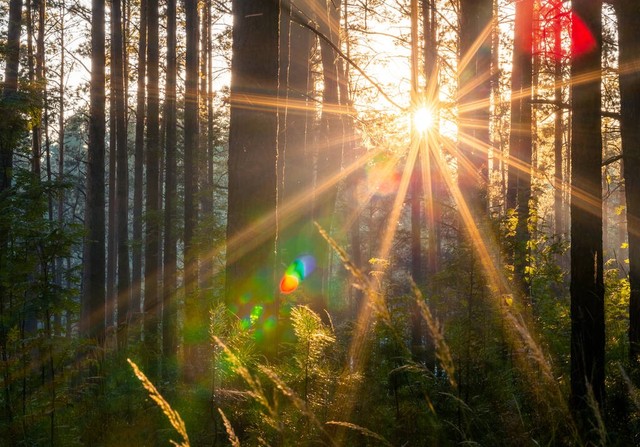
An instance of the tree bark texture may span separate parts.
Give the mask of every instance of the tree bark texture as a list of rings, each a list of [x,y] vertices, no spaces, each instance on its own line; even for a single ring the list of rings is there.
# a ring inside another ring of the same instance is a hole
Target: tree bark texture
[[[279,3],[274,1],[252,0],[233,0],[233,28],[231,106],[228,170],[229,180],[227,242],[226,297],[227,305],[247,324],[251,324],[251,315],[258,316],[254,321],[257,335],[273,341],[277,319],[274,251],[276,226],[273,212],[276,208],[276,164],[278,120],[277,115],[278,81]],[[265,347],[266,353],[275,353],[275,346],[267,341]]]

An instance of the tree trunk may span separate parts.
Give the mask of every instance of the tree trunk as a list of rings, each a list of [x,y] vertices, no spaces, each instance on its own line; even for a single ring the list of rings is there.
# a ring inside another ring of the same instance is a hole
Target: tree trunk
[[[417,285],[422,286],[424,279],[422,264],[422,246],[421,242],[422,234],[421,203],[422,184],[423,180],[421,174],[421,159],[422,153],[418,150],[412,170],[410,183],[411,245],[411,271],[413,279]],[[423,99],[419,97],[419,64],[420,54],[419,47],[419,13],[418,0],[411,0],[411,78],[413,107],[419,107]],[[423,353],[422,318],[417,303],[413,303],[411,313],[411,349],[414,360],[420,361]],[[412,145],[419,145],[424,148],[422,139],[427,135],[422,135],[415,127],[413,122],[412,135]],[[431,199],[425,197],[425,201]]]
[[[110,58],[109,97],[109,162],[108,183],[107,236],[107,253],[106,292],[106,324],[108,329],[114,327],[114,314],[116,307],[116,285],[117,251],[116,239],[117,235],[116,220],[116,202],[117,150],[116,109],[116,100],[115,96],[116,84],[116,77],[114,74],[114,53],[116,52],[114,44],[115,28],[113,24],[113,2],[111,2],[111,15],[112,13],[110,28],[111,34],[110,38],[111,42],[109,60]]]
[[[234,0],[232,4],[234,21],[233,32],[231,102],[228,169],[229,181],[227,240],[226,301],[230,308],[247,324],[251,324],[251,314],[260,316],[254,323],[257,333],[267,337],[262,351],[274,357],[277,349],[274,342],[277,319],[277,305],[275,297],[275,227],[276,190],[277,114],[278,76],[279,2],[258,0]],[[259,107],[252,107],[251,103],[258,103]]]
[[[124,82],[125,75],[123,62],[125,51],[123,37],[122,10],[122,0],[112,0],[112,47],[113,69],[115,105],[116,143],[117,170],[116,181],[117,238],[117,274],[118,343],[119,348],[126,349],[127,345],[128,325],[130,314],[130,278],[128,240],[128,165],[126,107],[127,101]]]
[[[199,27],[198,4],[197,0],[185,0],[186,31],[185,118],[184,124],[185,128],[184,168],[185,177],[184,186],[184,243],[185,247],[184,260],[185,306],[185,324],[189,326],[189,331],[185,332],[185,355],[186,359],[184,373],[186,381],[194,381],[202,372],[202,363],[198,357],[197,346],[205,342],[207,335],[203,312],[197,295],[198,275],[197,249],[194,238],[197,221],[197,174],[198,170],[197,159],[199,140],[198,108],[199,102],[198,94],[199,64]]]
[[[475,86],[460,97],[461,110],[459,114],[459,131],[462,141],[460,146],[463,159],[459,161],[459,182],[461,191],[475,218],[486,214],[487,204],[486,192],[488,159],[487,150],[489,139],[489,102],[491,86],[490,77],[491,51],[490,33],[482,35],[490,24],[493,10],[491,0],[460,0],[460,52],[462,58],[469,58],[467,63],[460,69],[459,88],[465,92],[470,84]],[[472,50],[474,42],[482,36],[484,40],[477,49]]]
[[[617,9],[619,37],[620,57],[621,130],[623,157],[623,164],[627,211],[627,225],[629,249],[629,279],[630,285],[629,324],[630,358],[633,365],[637,367],[640,353],[640,178],[638,174],[640,170],[640,74],[637,70],[632,68],[640,58],[640,45],[638,31],[640,24],[640,5],[637,1],[629,0],[619,0]]]
[[[143,180],[144,146],[145,102],[147,29],[147,0],[141,0],[141,7],[138,52],[138,67],[136,121],[136,126],[134,156],[134,186],[133,209],[133,220],[132,271],[132,292],[131,311],[134,319],[140,316],[142,291],[142,248],[143,226],[142,216],[143,206]]]
[[[160,149],[159,130],[159,31],[158,0],[148,0],[148,44],[147,48],[148,88],[147,143],[145,162],[147,175],[146,180],[146,221],[145,244],[145,263],[144,270],[145,284],[144,307],[144,333],[147,375],[153,380],[157,379],[159,346],[158,334],[159,312],[159,274],[158,270],[160,247],[159,235],[160,231],[159,200],[159,155]]]
[[[572,105],[572,127],[571,160],[572,165],[571,232],[571,405],[576,413],[585,433],[598,424],[589,399],[591,391],[601,410],[604,402],[604,350],[605,346],[602,234],[602,200],[601,177],[602,146],[601,133],[601,2],[589,0],[573,0],[574,25],[572,31],[571,79],[581,79],[588,76],[588,82],[571,83]],[[585,35],[584,27],[575,26],[576,20],[582,20],[592,36]],[[585,40],[590,37],[595,45],[589,48],[585,47]]]
[[[310,143],[309,127],[312,120],[308,101],[309,95],[311,46],[313,41],[311,33],[296,22],[296,11],[288,9],[282,11],[281,17],[279,62],[280,66],[280,77],[286,81],[280,83],[280,96],[283,100],[284,108],[279,112],[280,127],[285,130],[279,139],[278,158],[284,161],[278,163],[278,183],[281,194],[278,198],[279,203],[288,208],[302,194],[311,194],[313,173],[312,154]],[[278,248],[279,264],[289,265],[298,255],[309,252],[309,237],[311,233],[311,202],[307,200],[290,211],[283,213],[279,218]]]
[[[21,26],[22,16],[22,0],[11,0],[9,6],[9,13],[8,32],[5,51],[6,57],[5,68],[4,85],[2,93],[3,107],[9,108],[18,87],[18,76]],[[0,192],[10,187],[11,183],[13,163],[13,143],[12,138],[5,138],[0,139]]]
[[[314,194],[313,211],[313,220],[330,233],[334,214],[338,188],[337,183],[326,189],[322,186],[339,174],[342,164],[342,153],[343,131],[342,121],[339,111],[340,106],[338,69],[336,52],[326,40],[320,38],[320,46],[323,76],[323,88],[322,113],[320,119],[320,133],[317,145],[316,189]],[[313,248],[316,252],[317,273],[307,285],[312,295],[312,308],[324,318],[328,300],[328,288],[330,261],[330,247],[314,228],[313,238],[314,242]],[[328,1],[325,6],[327,14],[318,18],[320,32],[334,44],[339,47],[340,1]],[[326,0],[322,0],[323,6]]]
[[[92,59],[90,99],[89,137],[87,171],[87,187],[85,213],[85,223],[86,233],[84,245],[83,268],[83,279],[80,332],[83,336],[97,340],[100,345],[104,343],[105,333],[105,190],[104,184],[105,139],[105,7],[104,0],[92,0],[92,28],[91,33]]]
[[[511,124],[507,195],[507,208],[515,209],[517,213],[517,220],[513,251],[514,271],[517,283],[522,287],[527,288],[528,281],[525,273],[527,264],[529,235],[528,224],[530,215],[529,202],[531,196],[532,154],[532,112],[531,101],[532,95],[533,45],[533,0],[524,0],[516,3],[513,61],[512,69]]]
[[[163,356],[167,365],[172,365],[175,360],[178,345],[177,334],[177,308],[176,304],[177,276],[177,165],[176,155],[177,135],[176,106],[176,82],[177,70],[176,47],[176,0],[167,0],[167,63],[165,111],[164,115],[166,136],[165,141],[166,160],[165,189],[164,273],[163,284]],[[165,376],[166,379],[173,379],[173,370],[165,369],[171,376]]]

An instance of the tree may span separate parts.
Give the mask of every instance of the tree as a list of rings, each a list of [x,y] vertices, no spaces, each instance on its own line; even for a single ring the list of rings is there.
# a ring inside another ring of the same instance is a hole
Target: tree
[[[638,175],[640,171],[640,73],[633,68],[640,56],[640,45],[637,32],[640,26],[640,3],[629,0],[620,0],[616,4],[617,8],[620,54],[621,133],[622,141],[624,177],[627,209],[627,220],[629,251],[629,279],[630,287],[629,310],[629,336],[630,348],[629,353],[632,363],[637,364],[640,353],[640,179]]]
[[[159,121],[159,27],[158,0],[148,0],[147,18],[148,34],[147,57],[148,91],[147,130],[147,149],[145,158],[146,172],[146,184],[145,199],[146,211],[145,256],[144,275],[145,279],[144,310],[144,332],[146,364],[150,377],[157,378],[158,367],[159,341],[158,337],[160,309],[159,290],[160,242],[159,191],[160,136]]]
[[[277,304],[275,298],[275,267],[274,263],[276,190],[277,106],[278,80],[279,4],[275,1],[253,0],[233,0],[233,30],[231,104],[228,171],[229,181],[227,239],[226,302],[249,325],[253,311],[257,313],[256,331],[270,337],[272,342],[277,315]],[[269,342],[264,350],[275,354],[276,346]]]
[[[18,89],[18,77],[22,12],[22,0],[10,0],[10,7],[7,42],[5,51],[6,55],[4,84],[2,92],[2,106],[8,115],[10,111],[11,102],[16,101],[15,97]],[[10,187],[13,167],[13,138],[9,138],[9,135],[5,134],[0,140],[0,193]]]
[[[322,65],[323,90],[322,95],[322,112],[320,117],[317,150],[316,182],[313,201],[313,220],[329,232],[333,221],[338,189],[337,183],[331,181],[339,174],[342,163],[343,140],[344,136],[342,118],[340,112],[341,101],[339,87],[338,55],[334,47],[339,48],[340,36],[340,1],[330,1],[320,0],[324,14],[319,14],[317,18],[319,31],[322,36],[319,40]],[[308,287],[313,295],[313,309],[323,316],[327,307],[329,289],[328,285],[329,277],[330,248],[316,230],[314,232],[314,248],[316,255],[317,271]]]
[[[185,318],[190,330],[185,333],[185,355],[188,360],[185,364],[185,378],[189,381],[193,381],[200,372],[196,345],[200,343],[206,339],[206,330],[203,326],[202,311],[197,294],[198,276],[197,251],[194,238],[197,221],[197,158],[199,143],[198,107],[199,51],[199,28],[198,5],[197,0],[185,0],[186,32],[185,116],[184,121],[185,132],[184,149],[184,238],[185,249],[184,253],[185,265],[184,269],[185,295]]]
[[[83,268],[83,288],[80,330],[85,337],[96,339],[99,344],[103,344],[105,337],[105,220],[105,190],[104,186],[105,136],[105,9],[104,0],[92,0],[91,58],[92,62],[90,94],[89,140],[87,168],[87,188],[85,214],[85,223],[86,233],[84,245]]]
[[[176,152],[177,148],[176,91],[177,60],[176,55],[176,0],[168,0],[167,5],[167,71],[165,93],[165,150],[166,154],[165,195],[163,285],[163,357],[170,362],[177,353],[177,310],[176,301],[177,279],[177,168]]]
[[[144,130],[146,106],[146,60],[147,38],[147,0],[141,0],[141,7],[138,49],[138,66],[136,120],[134,159],[134,185],[132,235],[134,243],[132,247],[132,294],[131,311],[137,315],[141,310],[142,280],[142,247],[143,225],[142,219],[143,203],[143,181],[144,159]]]
[[[491,22],[493,9],[491,0],[460,0],[460,52],[462,59],[459,78],[459,89],[463,92],[460,97],[459,130],[461,137],[461,154],[464,158],[459,161],[460,170],[459,175],[460,189],[471,210],[478,216],[486,214],[486,192],[488,157],[487,150],[489,139],[489,102],[491,85],[490,80],[491,48],[488,30]],[[475,48],[476,40],[480,44]]]
[[[523,287],[526,283],[526,271],[529,236],[528,226],[530,214],[529,200],[531,196],[532,152],[532,113],[531,100],[532,96],[533,46],[533,0],[524,0],[516,3],[515,16],[515,28],[513,48],[511,116],[511,127],[507,195],[507,208],[515,209],[517,213],[517,220],[514,244],[514,270],[518,283]]]
[[[118,316],[117,320],[118,332],[118,346],[125,349],[127,345],[128,324],[130,316],[130,277],[128,239],[128,159],[126,109],[127,99],[125,95],[123,56],[125,52],[123,37],[122,10],[122,0],[112,0],[112,40],[113,76],[115,89],[112,93],[115,97],[116,150],[117,164],[116,187],[117,231],[117,302]]]
[[[585,430],[591,429],[589,423],[595,424],[595,416],[590,414],[589,393],[592,393],[601,409],[604,402],[604,290],[603,279],[601,167],[602,155],[601,122],[601,2],[588,0],[573,0],[573,12],[571,74],[572,120],[571,162],[572,166],[571,187],[571,280],[570,284],[571,302],[571,406],[581,419]]]

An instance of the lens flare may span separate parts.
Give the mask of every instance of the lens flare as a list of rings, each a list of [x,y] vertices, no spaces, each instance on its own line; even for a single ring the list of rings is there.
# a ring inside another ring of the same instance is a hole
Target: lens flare
[[[435,122],[434,111],[428,107],[424,106],[414,111],[413,116],[413,123],[414,127],[417,132],[422,133],[426,132],[432,128]]]
[[[315,257],[308,255],[304,255],[294,260],[287,268],[280,282],[280,293],[287,294],[291,293],[297,289],[299,285],[308,275],[312,273],[315,268]]]

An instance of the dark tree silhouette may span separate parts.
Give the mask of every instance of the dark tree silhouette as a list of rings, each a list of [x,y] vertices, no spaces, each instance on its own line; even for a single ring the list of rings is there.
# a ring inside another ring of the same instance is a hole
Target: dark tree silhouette
[[[96,339],[101,345],[105,338],[105,185],[105,75],[105,7],[104,0],[92,0],[91,56],[92,60],[90,95],[89,140],[87,168],[87,188],[85,212],[85,223],[86,233],[84,245],[83,268],[83,292],[81,304],[80,332],[86,337]]]
[[[594,400],[601,406],[604,402],[604,290],[603,279],[601,167],[602,155],[601,122],[601,2],[589,0],[573,0],[574,25],[572,29],[571,93],[572,99],[571,184],[572,188],[571,207],[571,403],[586,431],[591,429],[590,424],[595,424],[595,415],[589,405],[589,393],[593,392]],[[582,21],[585,26],[576,26],[576,20]]]
[[[275,1],[251,0],[233,0],[233,30],[231,104],[228,169],[229,183],[227,241],[226,302],[242,318],[248,320],[252,310],[262,311],[258,329],[273,334],[272,326],[276,319],[274,266],[276,189],[277,110],[278,78],[279,4]],[[269,344],[266,349],[275,353],[275,345]]]
[[[637,364],[640,353],[640,175],[640,107],[640,72],[633,68],[640,58],[640,41],[638,33],[640,26],[640,3],[632,0],[618,0],[617,5],[620,57],[621,128],[624,176],[627,210],[627,223],[629,247],[629,279],[630,285],[629,326],[630,358],[633,364]]]

